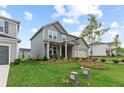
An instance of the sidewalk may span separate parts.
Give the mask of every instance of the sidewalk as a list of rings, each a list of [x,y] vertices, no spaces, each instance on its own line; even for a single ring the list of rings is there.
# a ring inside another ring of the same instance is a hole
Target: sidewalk
[[[0,87],[6,87],[7,81],[9,70],[9,65],[0,65]]]

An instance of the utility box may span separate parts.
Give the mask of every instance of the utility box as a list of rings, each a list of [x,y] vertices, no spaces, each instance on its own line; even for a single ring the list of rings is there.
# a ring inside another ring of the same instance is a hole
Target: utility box
[[[83,71],[83,75],[85,78],[89,78],[90,74],[90,69],[88,68],[84,68]]]
[[[78,82],[78,72],[76,72],[72,71],[71,73],[70,71],[70,79],[75,82]]]

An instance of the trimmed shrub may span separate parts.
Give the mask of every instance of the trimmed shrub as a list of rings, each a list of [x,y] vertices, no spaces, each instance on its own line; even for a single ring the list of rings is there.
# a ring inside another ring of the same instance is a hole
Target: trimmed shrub
[[[79,60],[81,58],[78,57],[74,57],[74,60]]]
[[[106,59],[101,59],[102,62],[106,62]]]
[[[42,60],[43,61],[48,61],[48,59],[45,55]]]
[[[119,60],[115,59],[111,60],[114,62],[112,63],[119,63]]]
[[[15,65],[19,65],[21,63],[21,59],[17,58],[19,59],[15,59],[14,62]]]
[[[124,59],[122,59],[121,62],[124,62]]]

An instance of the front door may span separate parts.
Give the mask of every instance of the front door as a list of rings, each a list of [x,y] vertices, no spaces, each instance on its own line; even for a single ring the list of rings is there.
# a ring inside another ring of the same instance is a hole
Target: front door
[[[57,46],[50,46],[49,50],[49,54],[50,58],[57,57]]]

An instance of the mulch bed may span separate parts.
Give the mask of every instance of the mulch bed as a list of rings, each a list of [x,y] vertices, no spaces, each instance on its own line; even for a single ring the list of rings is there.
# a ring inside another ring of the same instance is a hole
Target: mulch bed
[[[107,68],[107,65],[103,63],[94,61],[82,61],[81,60],[80,65],[87,68],[94,68],[99,69],[103,69]]]
[[[41,61],[41,64],[58,64],[69,63],[78,62],[80,61],[74,60],[51,60],[47,61]]]

